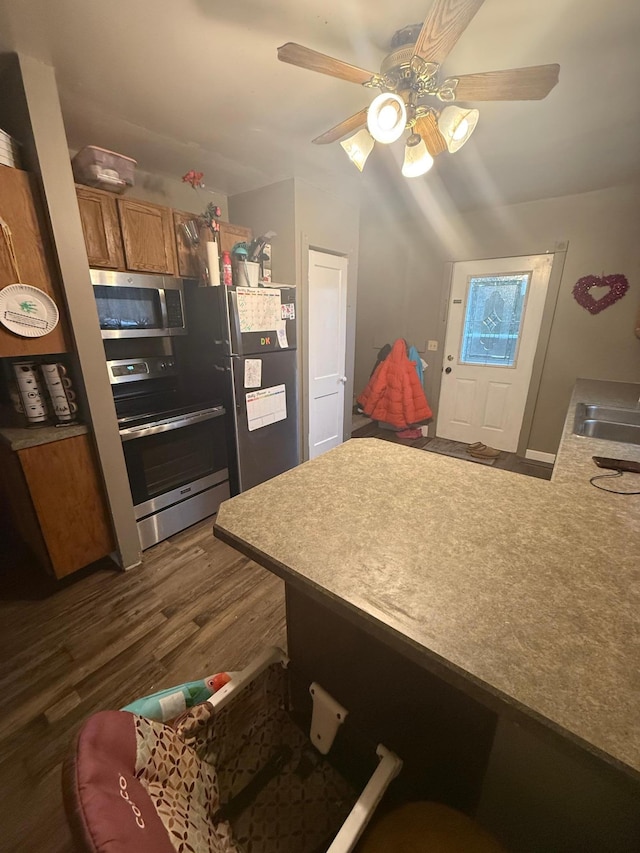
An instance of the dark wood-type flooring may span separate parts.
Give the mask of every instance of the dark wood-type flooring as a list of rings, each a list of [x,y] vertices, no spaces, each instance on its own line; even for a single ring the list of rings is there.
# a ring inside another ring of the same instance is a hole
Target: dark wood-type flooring
[[[0,832],[0,851],[8,853],[69,853],[73,850],[63,814],[60,787],[61,760],[82,720],[97,710],[119,707],[140,696],[227,668],[239,669],[263,646],[285,644],[284,585],[280,580],[214,538],[210,518],[146,552],[143,566],[123,574],[109,560],[60,582],[51,581],[36,569],[21,545],[6,542],[0,548]]]
[[[60,789],[60,764],[78,727],[89,714],[102,709],[117,708],[145,694],[224,669],[239,669],[264,645],[285,644],[284,587],[280,580],[214,538],[209,519],[145,552],[144,565],[123,574],[108,559],[58,583],[39,571],[22,544],[4,540],[0,545],[0,851],[8,853],[70,853],[72,848],[63,812]],[[548,478],[552,467],[504,453],[494,466]],[[403,440],[371,423],[355,431],[354,437],[375,437],[421,448],[432,439]]]
[[[553,470],[553,465],[546,463],[522,458],[511,452],[502,451],[493,466],[486,466],[496,469],[501,469],[549,480]],[[378,427],[377,422],[372,421],[355,429],[352,433],[352,438],[376,438],[412,447],[422,450],[435,439],[429,437],[422,437],[415,439],[405,439],[399,438],[394,431]],[[478,464],[469,459],[470,464]],[[437,439],[441,442],[447,440]]]

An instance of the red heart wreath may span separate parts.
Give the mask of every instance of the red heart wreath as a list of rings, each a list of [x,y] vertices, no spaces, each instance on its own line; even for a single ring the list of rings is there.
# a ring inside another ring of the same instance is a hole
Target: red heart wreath
[[[589,275],[579,279],[573,289],[573,295],[578,304],[592,314],[596,314],[615,303],[624,296],[630,286],[624,274],[614,274],[601,277]],[[594,299],[590,291],[595,287],[609,287],[608,291],[598,299]]]

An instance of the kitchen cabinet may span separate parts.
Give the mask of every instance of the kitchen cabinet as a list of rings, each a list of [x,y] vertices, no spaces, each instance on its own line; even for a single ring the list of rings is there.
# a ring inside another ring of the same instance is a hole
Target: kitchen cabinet
[[[125,266],[127,270],[176,275],[177,269],[173,218],[171,209],[150,203],[127,198],[118,198],[117,203],[125,257]]]
[[[8,445],[0,444],[0,460],[3,469],[6,498],[17,531],[44,567],[59,579],[111,553],[115,546],[101,481],[92,444],[87,434],[13,451]]]
[[[29,284],[39,288],[53,298],[60,313],[60,322],[51,332],[39,338],[26,338],[13,334],[0,325],[0,357],[27,357],[35,355],[64,352],[69,350],[65,307],[57,276],[50,239],[39,190],[35,177],[24,171],[0,165],[0,215],[10,229],[22,283]],[[0,238],[0,288],[18,281],[5,241]]]
[[[188,242],[181,227],[182,223],[193,220],[198,220],[197,214],[184,211],[173,210],[173,219],[176,244],[178,276],[188,278],[200,278],[202,270],[200,258],[206,261],[205,250],[205,243],[213,238],[211,231],[204,225],[199,229],[200,241],[199,246],[191,246]]]
[[[113,194],[81,185],[75,185],[87,254],[90,267],[124,270],[124,255],[116,202]]]
[[[180,226],[183,222],[198,219],[198,215],[192,212],[177,210],[132,198],[115,197],[112,193],[76,184],[76,191],[89,263],[91,267],[170,274],[186,278],[200,279],[206,259],[205,243],[213,237],[205,225],[200,228],[200,244],[194,247],[189,245]],[[251,229],[222,221],[216,239],[220,253],[231,250],[237,242],[250,242],[252,238]]]
[[[226,222],[219,222],[220,230],[218,235],[219,245],[219,251],[220,255],[225,251],[231,252],[234,245],[239,242],[245,242],[250,243],[252,239],[252,233],[251,229],[243,226],[234,225]]]

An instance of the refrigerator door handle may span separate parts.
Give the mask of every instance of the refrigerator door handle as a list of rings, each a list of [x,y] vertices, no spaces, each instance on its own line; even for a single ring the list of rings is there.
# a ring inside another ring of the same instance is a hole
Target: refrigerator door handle
[[[231,337],[231,353],[243,355],[242,335],[241,331],[237,300],[237,294],[235,290],[230,290],[226,295],[228,299],[228,312]]]

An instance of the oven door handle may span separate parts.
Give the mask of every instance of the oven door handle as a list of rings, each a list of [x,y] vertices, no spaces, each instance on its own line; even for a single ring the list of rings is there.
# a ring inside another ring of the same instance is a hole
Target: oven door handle
[[[150,436],[160,433],[181,428],[219,417],[225,414],[225,410],[222,406],[217,408],[164,420],[150,424],[127,428],[120,431],[120,437],[123,442],[131,440]]]

